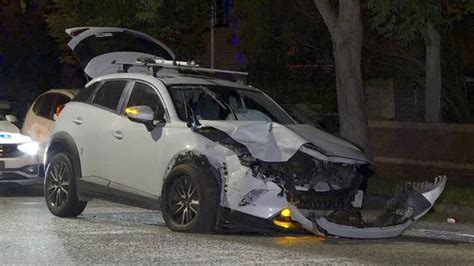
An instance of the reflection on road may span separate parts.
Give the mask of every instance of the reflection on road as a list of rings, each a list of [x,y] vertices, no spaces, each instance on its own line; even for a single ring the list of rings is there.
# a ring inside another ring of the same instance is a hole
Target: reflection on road
[[[321,243],[327,239],[325,237],[313,236],[283,236],[281,237],[277,237],[273,238],[273,240],[277,245],[284,246],[295,246],[311,244],[316,244]]]
[[[411,237],[401,237],[384,240],[357,240],[337,238],[325,238],[309,235],[220,234],[211,235],[176,233],[163,226],[160,212],[144,210],[97,200],[90,202],[83,215],[74,219],[65,219],[52,216],[45,205],[41,190],[7,190],[3,185],[0,189],[0,262],[17,264],[22,263],[48,264],[71,263],[77,264],[118,263],[124,264],[141,263],[246,263],[250,264],[261,263],[300,263],[304,264],[325,263],[384,263],[396,261],[401,264],[428,263],[472,264],[474,252],[471,244]]]

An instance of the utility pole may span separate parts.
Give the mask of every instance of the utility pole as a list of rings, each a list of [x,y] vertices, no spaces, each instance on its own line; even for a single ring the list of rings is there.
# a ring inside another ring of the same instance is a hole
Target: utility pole
[[[216,4],[215,0],[213,1],[212,2],[211,15],[211,19],[210,24],[211,22],[210,29],[210,67],[213,68],[215,67],[215,49],[214,44],[215,46],[214,33],[215,20],[216,12]]]
[[[433,20],[428,19],[427,26],[426,60],[425,79],[426,77],[425,86],[425,122],[441,122],[441,89],[442,85],[441,78],[441,37],[438,29]],[[440,12],[439,7],[432,4],[428,3],[428,9],[434,11],[433,13],[440,17]]]
[[[440,36],[438,31],[433,23],[428,22],[427,31],[428,38],[428,42],[426,48],[426,83],[425,106],[425,122],[439,122],[441,117],[440,113],[441,105],[441,58],[440,53],[441,49]]]

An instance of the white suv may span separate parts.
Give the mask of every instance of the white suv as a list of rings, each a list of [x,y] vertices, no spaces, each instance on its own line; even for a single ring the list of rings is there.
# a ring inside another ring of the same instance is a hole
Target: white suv
[[[54,215],[65,217],[77,216],[85,209],[88,200],[101,198],[132,205],[161,210],[167,226],[176,231],[207,232],[234,228],[301,231],[358,238],[372,238],[396,236],[427,211],[444,189],[445,177],[422,187],[412,186],[407,190],[403,190],[380,217],[372,221],[357,219],[356,199],[361,187],[370,173],[370,163],[364,154],[355,146],[309,125],[298,124],[278,105],[269,97],[258,89],[230,81],[203,76],[202,73],[239,74],[226,71],[210,70],[175,62],[169,63],[155,58],[137,62],[136,58],[129,63],[107,62],[105,69],[117,64],[123,73],[103,75],[97,64],[88,75],[94,77],[61,112],[47,150],[47,166],[44,189],[47,206]],[[142,73],[129,73],[131,68]],[[112,37],[114,33],[98,35]]]

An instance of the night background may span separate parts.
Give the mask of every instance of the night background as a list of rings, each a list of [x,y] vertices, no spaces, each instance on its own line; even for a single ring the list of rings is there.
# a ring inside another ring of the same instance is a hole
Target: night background
[[[12,1],[3,0],[1,4],[0,82],[2,97],[10,96],[22,106],[31,102],[39,94],[51,88],[81,88],[84,80],[77,62],[66,46],[68,39],[64,29],[79,26],[109,26],[129,28],[145,32],[166,43],[178,56],[179,60],[197,59],[203,66],[210,66],[210,1],[89,1]],[[303,105],[311,115],[330,116],[336,114],[337,110],[331,39],[326,27],[312,1],[240,1],[225,0],[216,2],[215,45],[215,68],[242,70],[250,72],[249,83],[291,103]],[[396,110],[386,115],[380,110],[370,118],[403,121],[424,121],[424,85],[425,43],[424,22],[427,18],[424,1],[392,3],[388,1],[362,1],[364,31],[362,66],[366,94],[371,92],[368,88],[373,83],[382,80],[393,83],[393,100]],[[437,18],[442,39],[443,92],[441,121],[452,123],[472,123],[472,77],[474,73],[472,1],[440,1],[442,10]]]
[[[432,230],[446,231],[446,218],[466,215],[458,233],[473,236],[474,180],[474,0],[363,0],[359,1],[339,0],[120,0],[0,0],[0,114],[14,114],[18,119],[17,126],[21,129],[26,113],[38,96],[52,89],[81,89],[89,80],[82,70],[82,66],[66,44],[70,39],[64,29],[83,26],[128,28],[145,33],[161,41],[174,51],[178,61],[196,60],[202,67],[248,72],[247,83],[265,92],[289,112],[300,123],[316,125],[361,147],[376,165],[376,171],[371,180],[369,192],[374,194],[393,193],[398,182],[408,180],[423,181],[441,173],[448,176],[448,185],[427,223],[441,223]],[[236,242],[243,247],[249,242],[252,250],[285,248],[312,255],[311,248],[297,249],[302,244],[315,245],[320,242],[313,239],[273,238],[268,242],[261,236],[247,238],[238,235]],[[456,257],[468,256],[474,240],[470,239],[461,250],[447,251],[445,263]],[[4,189],[0,188],[0,196],[23,197],[37,192],[22,188]],[[232,249],[228,239],[221,235],[206,239],[200,234],[195,239],[218,247],[222,241]],[[398,248],[399,242],[383,242],[388,248],[375,248],[381,255]],[[404,239],[400,242],[409,246],[399,250],[401,256],[421,244]],[[137,211],[139,223],[156,223],[147,213]],[[191,243],[194,238],[182,234],[176,239],[180,243]],[[360,242],[362,250],[373,249],[372,243]],[[419,263],[442,263],[432,258],[415,261]],[[112,219],[114,214],[97,214],[100,220]],[[387,261],[360,259],[361,263],[379,263]],[[225,259],[211,252],[217,259],[210,262],[225,263]],[[340,256],[351,257],[349,248]],[[342,263],[337,259],[317,262]],[[126,223],[138,223],[130,218],[124,218]],[[11,107],[3,110],[2,103],[8,103]],[[243,261],[252,262],[251,254]],[[115,224],[117,230],[121,230],[122,224]],[[229,263],[240,263],[235,257]],[[0,236],[0,243],[9,243]],[[473,262],[472,257],[461,262]],[[359,12],[353,15],[354,5]],[[324,3],[333,7],[329,11]],[[68,263],[76,263],[81,260],[72,260]]]

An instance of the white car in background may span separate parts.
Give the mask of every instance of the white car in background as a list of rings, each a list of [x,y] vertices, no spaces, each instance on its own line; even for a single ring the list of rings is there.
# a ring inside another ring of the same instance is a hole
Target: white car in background
[[[37,97],[37,98],[28,110],[21,130],[22,134],[29,136],[39,145],[39,161],[43,162],[42,155],[55,124],[55,119],[67,102],[68,104],[78,91],[77,89],[52,89]]]
[[[100,198],[146,208],[161,209],[166,225],[173,230],[183,232],[209,232],[239,228],[266,231],[301,231],[354,238],[377,238],[397,236],[429,210],[444,189],[446,178],[439,178],[433,183],[405,186],[378,218],[366,220],[359,214],[361,187],[371,173],[371,163],[362,151],[352,144],[309,125],[297,124],[289,114],[267,95],[254,87],[205,75],[243,75],[237,72],[201,68],[189,63],[174,61],[175,57],[165,45],[142,33],[118,28],[84,28],[66,30],[72,38],[69,45],[79,58],[88,76],[93,78],[64,109],[56,122],[47,150],[44,192],[48,208],[55,216],[72,217],[81,214],[90,199]],[[99,43],[105,44],[111,51],[92,49]],[[147,46],[150,52],[143,51]]]
[[[22,185],[32,185],[38,182],[40,169],[39,167],[37,154],[39,149],[38,144],[29,137],[21,134],[18,128],[14,124],[18,120],[13,116],[0,114],[0,183],[14,183]]]

